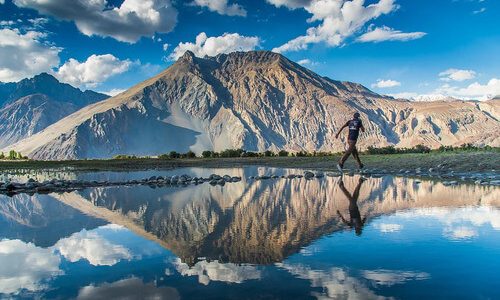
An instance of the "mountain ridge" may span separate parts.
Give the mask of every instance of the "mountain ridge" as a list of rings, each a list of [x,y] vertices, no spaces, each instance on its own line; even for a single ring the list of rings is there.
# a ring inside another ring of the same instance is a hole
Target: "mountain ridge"
[[[87,90],[83,92],[79,89],[68,84],[59,82],[55,77],[46,73],[42,73],[31,78],[22,80],[16,83],[4,83],[0,84],[0,148],[4,148],[25,138],[37,133],[66,116],[89,104],[108,98],[110,96]]]
[[[500,141],[494,130],[499,127],[500,109],[496,102],[468,103],[463,101],[445,102],[415,103],[377,94],[357,83],[336,81],[319,75],[291,61],[282,55],[266,51],[250,51],[200,58],[187,51],[178,61],[159,74],[114,97],[88,106],[50,126],[43,131],[14,145],[15,149],[33,158],[48,159],[104,158],[119,154],[156,155],[173,150],[184,151],[223,150],[227,148],[241,148],[251,151],[276,150],[285,149],[291,151],[338,151],[343,149],[342,141],[334,139],[335,133],[356,110],[361,113],[367,130],[360,142],[361,147],[394,145],[404,147],[422,143],[434,147],[457,144],[467,140],[476,144],[485,143],[495,145]]]

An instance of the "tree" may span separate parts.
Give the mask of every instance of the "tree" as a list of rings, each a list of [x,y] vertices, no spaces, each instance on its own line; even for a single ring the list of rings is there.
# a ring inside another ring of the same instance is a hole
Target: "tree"
[[[186,155],[187,158],[196,158],[196,154],[194,152],[190,150],[190,151],[187,152]]]
[[[211,151],[205,150],[207,151],[203,151],[202,153],[202,157],[204,158],[208,158],[213,157],[213,152]]]
[[[179,153],[175,151],[171,151],[169,154],[169,158],[173,159],[178,158],[180,158],[180,154]]]
[[[5,159],[5,156],[3,152],[0,152],[0,159]]]
[[[16,151],[12,150],[10,150],[9,155],[9,157],[7,157],[11,160],[13,160],[17,159],[18,155]]]

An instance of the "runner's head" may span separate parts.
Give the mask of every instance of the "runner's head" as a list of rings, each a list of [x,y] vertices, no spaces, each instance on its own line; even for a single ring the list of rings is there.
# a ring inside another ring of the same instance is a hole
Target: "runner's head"
[[[360,118],[360,114],[357,112],[355,113],[354,114],[354,119],[359,119]]]

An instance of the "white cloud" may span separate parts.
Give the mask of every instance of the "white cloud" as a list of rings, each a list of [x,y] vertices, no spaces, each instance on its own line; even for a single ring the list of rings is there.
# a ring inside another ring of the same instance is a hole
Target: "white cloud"
[[[478,14],[482,13],[486,11],[486,8],[484,7],[478,10],[473,11],[473,14]]]
[[[355,34],[369,21],[377,18],[384,14],[388,14],[398,9],[398,5],[395,4],[395,0],[382,0],[364,7],[365,0],[355,0],[351,1],[339,0],[296,1],[267,0],[272,4],[279,6],[283,5],[291,9],[295,8],[302,7],[312,15],[308,22],[321,21],[320,25],[307,29],[306,34],[291,40],[283,45],[273,49],[276,52],[295,51],[307,49],[309,45],[324,42],[329,46],[334,47],[341,45],[345,39]]]
[[[309,267],[298,264],[297,265],[278,263],[277,266],[283,268],[296,277],[310,281],[312,287],[318,287],[320,291],[311,293],[317,299],[381,299],[382,297],[378,295],[360,280],[350,275],[346,270],[336,267],[324,270],[316,270]]]
[[[112,96],[112,97],[117,95],[127,90],[125,89],[112,89],[108,91],[101,91],[101,93],[111,96]]]
[[[297,62],[297,63],[304,66],[306,65],[310,66],[314,66],[318,65],[318,62],[313,61],[309,59],[303,59],[298,61]]]
[[[500,229],[500,210],[493,207],[482,206],[480,207],[451,208],[427,208],[417,209],[410,211],[397,213],[398,216],[405,218],[415,219],[417,217],[424,217],[434,219],[443,224],[443,236],[449,239],[454,240],[469,239],[478,236],[480,227],[485,226],[489,226],[491,229],[499,231]]]
[[[462,88],[446,84],[437,89],[436,92],[457,98],[462,99],[488,100],[500,95],[500,79],[493,78],[486,83],[487,84],[482,84],[478,82],[475,82],[467,86]]]
[[[398,232],[402,229],[402,225],[398,224],[386,223],[375,224],[375,228],[379,229],[382,233],[389,233]]]
[[[309,5],[312,1],[313,0],[267,0],[267,2],[276,6],[277,7],[285,6],[286,7],[290,9],[303,8]]]
[[[70,1],[62,0],[14,0],[14,4],[20,7],[32,8],[43,14],[49,15],[63,20],[74,21],[78,29],[84,34],[88,36],[96,35],[106,37],[112,37],[119,41],[132,43],[136,42],[143,36],[149,37],[154,36],[155,32],[162,33],[168,33],[174,28],[177,22],[177,11],[172,5],[170,0],[126,0],[118,7],[109,8],[109,3],[105,0]]]
[[[167,51],[170,46],[170,44],[167,43],[163,44],[162,48],[163,46],[163,51]]]
[[[108,299],[169,299],[173,300],[180,299],[180,295],[176,289],[169,287],[156,287],[153,283],[145,284],[141,279],[134,277],[121,280],[111,283],[105,283],[99,286],[94,286],[92,285],[83,287],[78,293],[77,299],[81,300],[84,299],[93,299],[91,300]]]
[[[197,262],[194,266],[190,267],[177,258],[173,263],[176,270],[183,276],[198,276],[198,280],[201,284],[208,285],[210,281],[219,281],[231,283],[241,283],[247,280],[257,279],[261,279],[261,273],[255,266],[245,265],[239,265],[231,263],[220,263],[217,261],[210,261],[212,262],[203,261]]]
[[[241,16],[245,17],[247,14],[247,12],[241,5],[235,4],[228,5],[228,0],[194,0],[193,4],[199,6],[203,7],[207,7],[211,11],[216,12],[222,15],[235,16]]]
[[[84,62],[79,62],[74,59],[70,59],[59,68],[55,74],[58,79],[76,86],[94,87],[105,81],[115,75],[120,74],[128,70],[132,63],[130,60],[121,60],[110,54],[106,54],[104,55],[92,55]]]
[[[33,76],[42,72],[46,72],[59,65],[59,53],[61,49],[49,44],[45,42],[46,34],[35,31],[29,31],[22,33],[17,29],[9,29],[5,28],[0,30],[0,81],[5,82],[19,81],[24,78]]]
[[[362,42],[371,42],[394,41],[406,41],[418,39],[423,37],[427,34],[423,32],[411,32],[407,33],[397,30],[395,30],[386,26],[381,26],[383,27],[379,27],[371,29],[369,31],[357,38],[357,41]]]
[[[105,266],[110,266],[114,265],[123,259],[130,260],[132,256],[129,250],[120,245],[116,245],[111,243],[96,232],[91,232],[84,230],[74,234],[69,237],[60,240],[54,245],[54,249],[58,250],[65,258],[71,262],[75,262],[83,259],[88,261],[91,265],[98,266],[107,265]]]
[[[17,23],[15,22],[17,21],[11,20],[4,20],[0,21],[0,26],[11,26]]]
[[[60,262],[60,257],[56,255],[49,249],[40,248],[31,243],[25,243],[19,240],[0,240],[0,294],[16,294],[24,289],[32,292],[42,290],[46,288],[46,281],[63,273],[59,268]]]
[[[401,84],[400,82],[393,80],[384,80],[379,79],[377,82],[371,85],[374,88],[390,88],[398,86],[402,85]]]
[[[4,4],[5,2],[5,0],[0,0],[0,4]]]
[[[453,68],[447,70],[440,73],[439,74],[440,80],[445,81],[457,81],[461,82],[462,81],[474,79],[476,75],[476,72],[472,70],[468,70],[454,69]]]
[[[376,285],[391,286],[397,284],[401,284],[411,280],[425,280],[430,278],[430,274],[423,272],[404,271],[386,270],[380,269],[382,270],[366,270],[362,272],[364,278],[373,281]]]
[[[303,60],[299,60],[297,63],[301,65],[306,65],[311,63],[311,60],[309,59],[301,59]]]
[[[215,56],[222,53],[228,53],[238,51],[248,51],[253,50],[259,46],[261,40],[257,37],[252,37],[242,36],[237,33],[226,33],[221,36],[215,37],[207,37],[206,33],[202,32],[196,38],[195,43],[180,43],[173,51],[168,58],[176,60],[182,56],[188,50],[193,52],[197,57],[211,56]]]
[[[477,230],[473,228],[465,226],[460,226],[456,228],[449,228],[445,231],[444,235],[453,240],[464,240],[473,238],[477,236],[478,234]]]

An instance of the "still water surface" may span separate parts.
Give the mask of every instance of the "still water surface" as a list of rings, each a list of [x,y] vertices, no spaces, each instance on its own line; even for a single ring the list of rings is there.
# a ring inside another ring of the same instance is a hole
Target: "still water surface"
[[[93,180],[119,180],[144,178],[154,175],[188,174],[192,176],[207,176],[212,173],[242,176],[242,182],[213,187],[207,184],[197,186],[152,188],[148,186],[94,188],[65,194],[0,196],[0,298],[54,298],[103,299],[121,298],[206,299],[424,299],[500,299],[500,188],[464,184],[449,188],[437,182],[392,177],[372,178],[362,181],[358,176],[335,178],[254,181],[246,178],[253,175],[299,173],[291,170],[250,167],[227,169],[192,169],[122,173],[57,174],[62,178]],[[40,180],[53,174],[30,174]],[[27,175],[15,178],[22,181]]]

